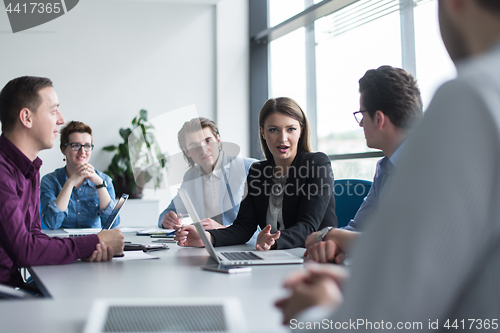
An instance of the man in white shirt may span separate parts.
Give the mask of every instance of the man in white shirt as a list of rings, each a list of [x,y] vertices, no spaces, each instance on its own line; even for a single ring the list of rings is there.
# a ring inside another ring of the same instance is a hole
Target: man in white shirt
[[[234,149],[231,144],[226,143],[228,149],[224,150],[218,129],[214,121],[201,117],[185,122],[178,134],[178,143],[190,168],[185,172],[181,187],[187,191],[202,220],[205,230],[223,228],[233,223],[239,211],[240,203],[245,195],[245,180],[251,165],[256,159],[238,157],[231,154]],[[177,194],[160,216],[158,222],[158,227],[170,229],[181,223],[182,215],[188,212]]]
[[[351,275],[343,291],[344,303],[337,282],[343,278],[336,271],[326,275],[322,270],[296,275],[285,284],[292,292],[291,297],[277,301],[291,327],[318,331],[327,327],[347,330],[355,328],[363,330],[409,328],[420,331],[481,330],[498,330],[500,317],[500,207],[500,0],[439,0],[439,16],[443,41],[457,68],[458,78],[444,84],[436,93],[420,126],[407,141],[397,171],[380,204],[380,210],[363,234],[353,253]]]

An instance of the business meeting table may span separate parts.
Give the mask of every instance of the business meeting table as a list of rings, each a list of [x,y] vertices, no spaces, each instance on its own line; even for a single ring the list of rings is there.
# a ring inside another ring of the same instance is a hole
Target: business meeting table
[[[66,265],[42,266],[31,267],[29,270],[36,282],[50,297],[39,298],[31,300],[0,300],[0,333],[19,332],[81,333],[83,330],[95,299],[138,298],[194,298],[233,297],[240,301],[244,314],[245,322],[248,332],[287,332],[289,329],[281,324],[281,312],[274,307],[275,300],[288,294],[282,287],[283,280],[289,273],[303,268],[303,265],[275,265],[253,266],[250,273],[227,274],[202,270],[201,265],[214,263],[204,248],[183,248],[172,242],[167,245],[171,249],[147,253],[160,259],[103,262],[99,263],[90,263],[79,261]],[[153,239],[147,236],[138,236],[133,232],[124,232],[125,240],[135,243],[150,244]],[[254,250],[253,246],[247,244],[220,248],[216,250]],[[287,250],[298,257],[302,256],[304,248]]]

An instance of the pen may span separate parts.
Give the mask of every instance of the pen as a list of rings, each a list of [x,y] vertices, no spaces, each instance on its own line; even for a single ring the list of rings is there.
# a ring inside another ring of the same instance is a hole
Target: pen
[[[154,239],[156,240],[152,240],[152,242],[157,243],[162,243],[173,242],[175,243],[176,241],[172,239]]]
[[[173,239],[174,237],[173,235],[169,236],[168,236],[165,234],[153,234],[155,235],[150,235],[150,238],[165,238],[167,237]]]
[[[179,229],[175,230],[171,232],[166,234],[165,236],[170,236],[175,234],[175,232]],[[193,225],[193,223],[189,223],[191,224],[186,224],[189,225]]]
[[[179,214],[178,213],[178,218],[182,219],[181,220],[188,217],[190,216],[187,214],[183,216]],[[174,235],[177,230],[175,230],[171,232],[166,234],[165,236],[169,236]],[[194,223],[189,224],[191,225]]]
[[[175,230],[169,233],[165,234],[165,236],[169,236],[174,235],[177,230]]]

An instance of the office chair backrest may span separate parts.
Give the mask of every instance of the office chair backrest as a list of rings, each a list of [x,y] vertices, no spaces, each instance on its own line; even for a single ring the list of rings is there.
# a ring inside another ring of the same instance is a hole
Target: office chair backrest
[[[346,226],[355,215],[371,187],[372,183],[371,181],[356,179],[340,179],[335,181],[334,190],[335,196],[335,211],[338,221],[338,227]]]

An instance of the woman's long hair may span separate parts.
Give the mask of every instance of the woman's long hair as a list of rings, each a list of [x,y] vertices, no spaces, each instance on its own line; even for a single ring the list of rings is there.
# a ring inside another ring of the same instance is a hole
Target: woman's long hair
[[[301,129],[301,136],[298,142],[298,147],[297,152],[312,152],[310,141],[310,130],[307,118],[300,106],[293,99],[286,97],[280,97],[278,98],[272,98],[267,101],[262,108],[259,115],[259,124],[260,128],[264,128],[264,124],[267,117],[273,113],[278,113],[283,114],[296,120],[300,123]],[[260,135],[261,150],[262,150],[267,160],[272,160],[273,156],[268,147],[265,139]]]

